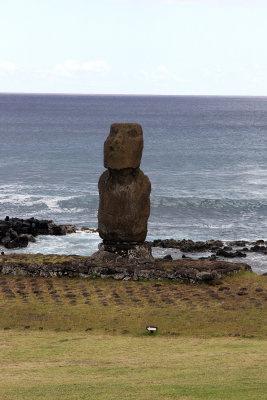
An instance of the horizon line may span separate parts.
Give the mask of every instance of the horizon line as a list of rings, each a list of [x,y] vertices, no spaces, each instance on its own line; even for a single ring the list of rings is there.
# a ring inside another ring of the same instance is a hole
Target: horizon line
[[[69,96],[107,96],[105,97],[114,96],[127,96],[132,97],[136,96],[142,97],[140,96],[159,97],[267,97],[267,95],[258,95],[224,94],[152,94],[148,93],[146,94],[142,93],[138,94],[124,93],[82,93],[48,92],[1,92],[0,90],[0,95],[53,95],[64,96],[62,95]]]

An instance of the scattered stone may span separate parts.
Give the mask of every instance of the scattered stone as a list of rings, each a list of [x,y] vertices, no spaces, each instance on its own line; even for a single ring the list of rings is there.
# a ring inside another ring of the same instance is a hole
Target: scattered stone
[[[256,252],[264,254],[267,254],[267,246],[261,246],[257,244],[256,245],[251,247],[250,250],[252,252]]]
[[[191,257],[185,256],[187,255],[182,254],[182,259],[187,259]]]
[[[225,251],[231,251],[234,249],[230,246],[224,246],[223,249]]]
[[[160,239],[154,240],[152,244],[153,247],[174,248],[178,249],[183,252],[188,253],[212,251],[214,251],[222,247],[223,247],[223,242],[219,240],[209,240],[205,242],[201,241],[194,242],[194,241],[188,239],[178,240],[172,238],[170,239],[163,239],[165,240]]]
[[[213,281],[215,279],[219,277],[215,271],[211,272],[205,271],[203,271],[196,274],[196,277],[198,281],[207,282]]]
[[[172,260],[173,259],[171,255],[169,254],[165,256],[162,258],[165,260]]]
[[[220,249],[216,252],[216,256],[224,257],[227,258],[242,257],[246,257],[246,254],[241,252],[242,251],[230,252],[224,250],[224,249]]]
[[[229,246],[238,247],[246,247],[249,242],[247,241],[242,240],[238,240],[236,241],[232,241],[228,243]]]
[[[202,260],[209,260],[213,261],[217,259],[216,255],[214,254],[211,255],[207,257],[200,257],[197,259]]]
[[[218,288],[219,291],[230,290],[230,287],[226,286],[222,286]]]
[[[261,239],[262,240],[258,240],[254,243],[257,245],[264,244],[265,242],[265,241]]]

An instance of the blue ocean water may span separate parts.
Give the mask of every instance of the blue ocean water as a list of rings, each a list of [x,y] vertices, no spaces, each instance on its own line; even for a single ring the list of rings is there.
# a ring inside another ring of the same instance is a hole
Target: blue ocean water
[[[145,144],[141,167],[151,180],[152,186],[148,239],[173,237],[177,239],[188,238],[195,240],[220,239],[225,240],[246,239],[251,240],[267,238],[267,98],[261,97],[141,96],[32,95],[17,94],[0,94],[0,220],[6,216],[49,218],[58,223],[67,223],[96,228],[98,200],[97,182],[103,170],[103,144],[109,132],[110,124],[114,122],[139,122],[143,128]],[[97,234],[88,235],[81,233],[70,239],[58,238],[58,246],[54,240],[42,238],[39,245],[32,245],[27,251],[58,251],[80,254],[90,254],[96,249],[99,239]]]

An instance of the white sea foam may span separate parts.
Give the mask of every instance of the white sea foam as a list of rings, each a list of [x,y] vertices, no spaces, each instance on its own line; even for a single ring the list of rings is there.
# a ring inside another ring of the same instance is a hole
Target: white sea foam
[[[60,195],[38,194],[31,193],[38,190],[34,187],[29,185],[19,185],[18,187],[14,185],[1,185],[0,190],[0,204],[8,210],[14,208],[18,207],[24,210],[26,214],[28,210],[31,214],[38,210],[38,215],[44,214],[49,215],[49,213],[54,214],[67,213],[72,214],[83,212],[85,208],[79,207],[79,200],[82,196],[72,195]],[[64,202],[69,202],[67,201],[72,201],[73,203],[72,207],[64,207]],[[40,187],[44,193],[44,188]],[[78,204],[75,207],[75,202]],[[10,213],[7,210],[6,213]]]
[[[59,236],[41,235],[37,237],[35,243],[29,243],[28,247],[22,249],[8,250],[1,247],[1,251],[3,251],[7,254],[13,253],[24,254],[35,254],[39,253],[46,254],[73,254],[85,256],[89,256],[98,249],[98,244],[101,240],[98,234],[93,232],[87,231],[77,231],[76,233],[65,235],[67,236]]]

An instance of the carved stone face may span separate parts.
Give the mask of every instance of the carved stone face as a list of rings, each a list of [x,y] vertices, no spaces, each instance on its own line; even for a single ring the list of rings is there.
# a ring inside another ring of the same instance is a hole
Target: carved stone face
[[[104,144],[104,164],[105,168],[109,168],[117,170],[128,168],[139,168],[141,160],[143,147],[143,134],[141,125],[133,123],[116,123],[111,125],[110,133],[106,140]]]

